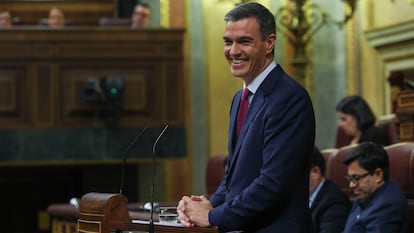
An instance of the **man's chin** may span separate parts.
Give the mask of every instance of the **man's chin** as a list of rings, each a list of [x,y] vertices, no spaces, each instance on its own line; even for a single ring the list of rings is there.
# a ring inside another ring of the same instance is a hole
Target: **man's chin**
[[[359,199],[363,199],[367,197],[366,196],[364,193],[354,193],[355,197]]]

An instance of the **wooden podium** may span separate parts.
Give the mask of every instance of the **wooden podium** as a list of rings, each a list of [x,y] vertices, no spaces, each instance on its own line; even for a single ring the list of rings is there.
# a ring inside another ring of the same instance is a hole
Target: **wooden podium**
[[[127,204],[128,202],[126,197],[120,194],[96,193],[87,193],[82,197],[79,208],[80,212],[80,217],[77,222],[77,231],[80,233],[110,233],[116,230],[127,231],[149,232],[149,221],[138,219],[134,219],[128,211]],[[180,224],[163,224],[158,222],[154,222],[154,231],[158,233],[218,233],[218,228],[200,228],[202,227],[187,228]]]

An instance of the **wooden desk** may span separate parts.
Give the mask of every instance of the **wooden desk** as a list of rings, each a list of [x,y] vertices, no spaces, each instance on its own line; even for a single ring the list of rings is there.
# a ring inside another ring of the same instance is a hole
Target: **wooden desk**
[[[149,224],[148,221],[137,219],[132,219],[127,208],[127,199],[122,195],[118,194],[96,193],[87,193],[82,198],[80,204],[80,217],[77,223],[77,230],[81,233],[109,233],[113,230],[136,231],[148,232],[149,228]],[[154,226],[155,232],[186,233],[215,233],[219,231],[215,228],[199,228],[201,227],[187,228],[179,224],[175,225],[162,224],[155,221]]]

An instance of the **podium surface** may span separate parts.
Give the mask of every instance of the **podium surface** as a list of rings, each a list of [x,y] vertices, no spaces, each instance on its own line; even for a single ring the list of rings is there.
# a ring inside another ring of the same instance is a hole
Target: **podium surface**
[[[80,217],[77,223],[77,231],[80,233],[110,233],[116,230],[126,231],[149,232],[150,226],[148,219],[133,219],[128,211],[127,204],[128,202],[126,197],[120,194],[96,193],[87,193],[82,198],[80,204]],[[161,233],[213,233],[218,232],[218,229],[210,227],[206,228],[197,227],[189,228],[185,227],[181,224],[167,224],[156,222],[154,222],[154,232]]]

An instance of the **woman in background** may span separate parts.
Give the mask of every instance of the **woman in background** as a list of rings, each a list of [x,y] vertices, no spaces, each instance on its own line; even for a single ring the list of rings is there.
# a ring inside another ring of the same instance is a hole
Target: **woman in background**
[[[370,107],[362,97],[355,95],[351,96],[348,96],[344,98],[337,104],[336,109],[339,120],[339,126],[345,133],[348,137],[348,144],[351,145],[369,141],[377,143],[381,145],[388,145],[389,143],[386,136],[375,124],[376,123],[376,119]]]

